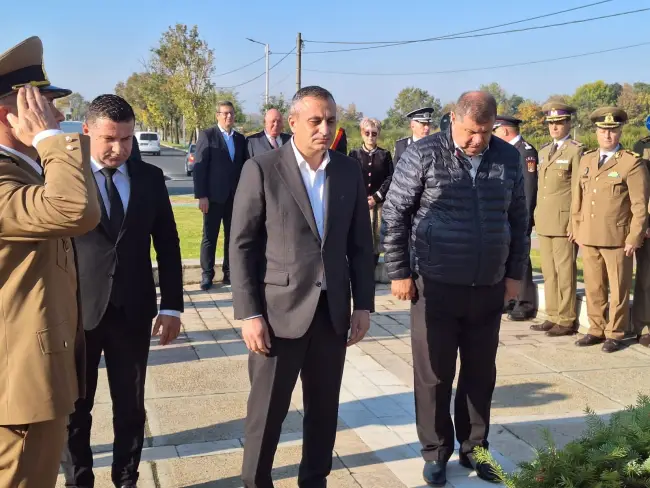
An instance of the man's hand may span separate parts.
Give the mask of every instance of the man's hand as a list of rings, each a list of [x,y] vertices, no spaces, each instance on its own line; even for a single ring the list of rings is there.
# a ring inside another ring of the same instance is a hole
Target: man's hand
[[[374,208],[376,204],[376,203],[373,197],[372,196],[368,196],[370,197],[367,197],[368,205],[370,209]]]
[[[575,237],[572,232],[568,232],[567,237],[570,243],[571,242],[575,242]]]
[[[244,321],[242,327],[242,337],[248,349],[257,354],[269,354],[271,347],[271,341],[267,323],[263,317],[257,317],[255,318]]]
[[[505,278],[505,303],[509,302],[516,299],[520,291],[521,281],[509,278]]]
[[[177,338],[180,332],[181,324],[180,318],[175,316],[159,314],[157,317],[152,333],[152,337],[160,334],[160,345],[164,346],[167,345]]]
[[[397,280],[393,280],[391,284],[391,291],[393,295],[400,300],[411,300],[415,297],[416,293],[416,289],[415,284],[412,278],[406,278],[408,279]]]
[[[629,257],[633,256],[635,252],[638,248],[637,246],[630,244],[626,244],[624,249],[625,253],[626,256]]]
[[[347,348],[362,340],[369,329],[370,325],[370,315],[368,311],[362,310],[354,310],[351,317],[351,327],[349,339],[347,343]]]
[[[30,85],[27,85],[19,89],[17,97],[17,116],[13,114],[8,114],[7,119],[14,131],[15,136],[26,146],[31,147],[35,136],[42,131],[50,129],[59,129],[59,124],[56,119],[52,110],[49,100],[42,96],[38,88]]]
[[[649,226],[647,230],[646,228],[645,237],[645,239],[649,239],[650,237],[650,228]]]
[[[209,201],[207,197],[202,197],[204,198],[199,198],[198,203],[198,208],[200,209],[202,213],[207,214],[209,207]]]

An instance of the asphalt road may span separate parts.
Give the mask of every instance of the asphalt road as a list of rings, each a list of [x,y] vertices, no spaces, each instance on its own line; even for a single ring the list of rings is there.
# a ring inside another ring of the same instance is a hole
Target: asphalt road
[[[162,147],[160,156],[156,156],[147,154],[142,155],[143,160],[162,169],[167,180],[167,187],[170,195],[189,194],[193,194],[193,183],[192,178],[186,175],[184,164],[185,158],[185,152],[170,148]]]

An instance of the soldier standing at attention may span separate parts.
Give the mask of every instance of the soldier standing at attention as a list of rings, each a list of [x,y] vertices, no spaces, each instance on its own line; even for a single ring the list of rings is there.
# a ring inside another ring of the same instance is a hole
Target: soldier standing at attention
[[[636,279],[634,291],[634,298],[632,306],[632,321],[634,325],[639,343],[646,347],[650,347],[650,242],[648,242],[650,230],[647,230],[644,242],[641,248],[636,251],[637,268],[636,273]],[[634,152],[636,153],[646,161],[646,165],[650,165],[650,135],[637,142],[634,146]]]
[[[539,154],[537,203],[534,216],[536,234],[539,240],[542,272],[544,280],[545,308],[549,318],[543,324],[533,324],[530,328],[536,331],[543,331],[550,336],[573,335],[577,328],[576,293],[577,272],[576,268],[577,248],[573,241],[571,220],[570,216],[572,191],[579,179],[578,170],[584,146],[570,137],[571,125],[571,114],[576,112],[575,108],[559,102],[549,102],[542,107],[548,127],[552,142],[540,148]]]
[[[517,148],[521,156],[527,209],[529,217],[529,226],[526,234],[530,237],[534,223],[533,217],[537,196],[538,176],[537,172],[538,158],[537,150],[520,136],[520,128],[521,120],[507,115],[498,115],[493,130],[493,134]],[[518,321],[526,320],[536,316],[538,308],[537,292],[532,275],[532,265],[529,255],[526,263],[520,292],[516,300],[513,300],[506,304],[506,310],[511,320]]]
[[[627,112],[615,107],[604,107],[594,111],[589,118],[595,123],[599,148],[585,153],[581,159],[579,168],[580,182],[575,188],[572,205],[572,215],[576,241],[581,247],[583,259],[587,306],[590,327],[588,333],[575,343],[578,347],[590,346],[604,342],[602,350],[609,353],[619,350],[629,318],[629,296],[632,278],[633,254],[643,243],[647,226],[648,202],[650,195],[648,182],[649,176],[645,161],[635,153],[623,150],[619,143],[623,125],[627,120]],[[605,317],[608,301],[608,286],[610,291],[609,310],[609,323]]]
[[[431,123],[433,122],[433,113],[434,109],[431,107],[423,107],[406,114],[407,118],[411,119],[410,126],[412,132],[412,136],[397,140],[395,144],[393,162],[397,164],[402,154],[410,144],[429,135]]]

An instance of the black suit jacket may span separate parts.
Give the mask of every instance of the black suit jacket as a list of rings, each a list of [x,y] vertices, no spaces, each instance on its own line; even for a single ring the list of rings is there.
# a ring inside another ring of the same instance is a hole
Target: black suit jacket
[[[111,234],[106,208],[98,191],[102,212],[102,218],[98,226],[91,232],[75,239],[77,253],[80,290],[84,328],[89,331],[97,327],[105,312],[113,287],[117,298],[123,306],[128,319],[135,321],[151,321],[158,312],[156,292],[150,255],[150,245],[152,237],[159,267],[159,280],[161,292],[161,309],[183,310],[182,266],[179,239],[171,205],[165,184],[163,172],[158,168],[142,161],[128,160],[127,165],[130,183],[129,203],[121,230],[116,240]]]
[[[204,130],[200,135],[197,142],[193,172],[195,198],[208,198],[210,202],[225,203],[230,197],[234,196],[244,162],[248,159],[246,137],[233,130],[235,151],[234,160],[231,159],[225,140],[218,126]]]
[[[241,183],[235,197],[230,240],[230,265],[235,319],[243,319],[260,314],[264,316],[276,338],[300,338],[310,326],[321,294],[321,280],[324,269],[331,320],[334,327],[341,334],[349,329],[351,296],[355,309],[374,311],[374,266],[373,245],[366,194],[359,165],[353,159],[330,149],[330,162],[327,167],[324,193],[326,200],[324,239],[320,238],[308,196],[291,143],[276,150],[270,151],[247,161],[242,172]]]
[[[247,149],[249,158],[253,157],[274,149],[271,145],[264,131],[263,131],[247,136]],[[282,133],[280,135],[283,145],[287,144],[290,140],[292,136],[290,134]]]
[[[534,213],[537,199],[538,181],[538,153],[535,148],[522,138],[514,145],[520,153],[524,178],[526,202],[529,218],[529,226],[528,233],[531,234],[534,226]]]

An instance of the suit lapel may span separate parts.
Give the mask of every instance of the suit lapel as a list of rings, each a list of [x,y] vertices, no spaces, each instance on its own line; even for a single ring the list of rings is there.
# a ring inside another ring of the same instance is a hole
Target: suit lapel
[[[336,221],[336,211],[340,206],[340,205],[333,204],[337,196],[332,194],[333,189],[342,187],[341,182],[342,176],[340,171],[341,167],[338,163],[337,158],[333,151],[330,151],[330,161],[325,171],[325,187],[324,189],[325,201],[324,229],[323,244],[326,240],[332,223]]]
[[[128,228],[134,224],[135,220],[135,216],[140,206],[140,200],[143,183],[141,176],[140,165],[136,162],[129,160],[126,162],[129,180],[129,187],[130,187],[128,204],[120,231],[117,239],[117,243],[121,239]]]
[[[291,145],[287,144],[280,149],[280,159],[276,164],[276,168],[281,177],[300,209],[310,228],[317,238],[321,240],[319,235],[310,201],[303,181],[302,176]]]
[[[92,172],[93,176],[93,180],[97,189],[97,196],[99,200],[101,210],[101,214],[100,225],[103,229],[109,236],[111,235],[109,218],[105,204],[100,191],[99,185],[96,178],[95,178],[94,169]]]
[[[616,153],[611,156],[601,167],[601,168],[597,170],[596,174],[599,175],[615,166],[618,161],[618,158],[620,149]],[[596,164],[595,162],[596,169],[598,166],[598,161],[600,156],[600,152],[596,150],[595,154],[596,154],[595,158]]]
[[[217,137],[221,142],[225,148],[226,149],[226,153],[228,154],[231,161],[234,161],[232,157],[231,159],[229,151],[228,146],[219,126],[215,127],[215,129],[217,136]],[[236,154],[236,146],[234,138],[234,130],[233,132],[233,145],[235,149],[235,156]]]

